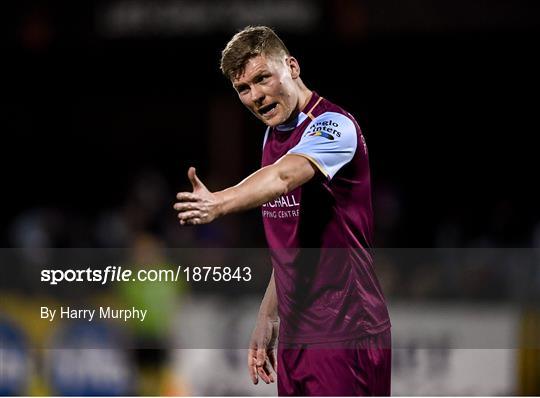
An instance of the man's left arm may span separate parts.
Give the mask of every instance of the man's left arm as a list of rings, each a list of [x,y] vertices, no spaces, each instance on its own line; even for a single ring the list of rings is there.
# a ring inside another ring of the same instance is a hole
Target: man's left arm
[[[211,193],[197,176],[194,167],[189,167],[188,176],[193,188],[193,192],[181,192],[177,194],[178,202],[174,204],[174,208],[178,213],[178,217],[181,225],[189,225],[206,224],[221,216],[253,208],[261,205],[279,197],[302,185],[314,177],[317,172],[317,167],[304,156],[289,154],[284,156],[273,164],[260,169],[246,178],[237,185],[218,192]]]

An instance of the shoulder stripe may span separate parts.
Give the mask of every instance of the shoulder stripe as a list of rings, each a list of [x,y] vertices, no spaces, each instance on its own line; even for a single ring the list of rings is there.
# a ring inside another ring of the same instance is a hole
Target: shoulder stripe
[[[319,97],[319,99],[317,101],[311,108],[307,113],[306,111],[307,116],[312,120],[314,120],[314,115],[313,117],[312,112],[321,101],[322,101],[323,97]]]
[[[268,136],[270,131],[270,127],[266,127],[268,128],[266,129],[263,141],[263,145],[262,146],[264,150],[264,147],[268,138]]]

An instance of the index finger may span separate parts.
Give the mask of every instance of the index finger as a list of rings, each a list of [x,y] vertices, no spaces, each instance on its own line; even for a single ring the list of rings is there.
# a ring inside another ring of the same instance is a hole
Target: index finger
[[[258,372],[256,364],[256,349],[251,349],[251,347],[248,351],[248,370],[253,384],[258,384]]]
[[[189,192],[178,192],[176,196],[178,200],[183,201],[188,201],[195,202],[200,201],[203,199],[201,197],[193,193]]]

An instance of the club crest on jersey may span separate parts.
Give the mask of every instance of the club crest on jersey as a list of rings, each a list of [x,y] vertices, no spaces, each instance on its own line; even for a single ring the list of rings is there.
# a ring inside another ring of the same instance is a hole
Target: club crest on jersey
[[[330,134],[325,132],[320,131],[316,131],[310,133],[306,135],[309,136],[321,136],[330,140],[334,140],[334,137]]]

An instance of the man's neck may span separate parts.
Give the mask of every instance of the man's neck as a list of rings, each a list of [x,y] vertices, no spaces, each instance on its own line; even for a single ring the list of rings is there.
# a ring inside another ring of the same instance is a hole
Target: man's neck
[[[295,119],[300,113],[304,111],[308,104],[311,99],[313,92],[306,87],[302,84],[301,88],[300,86],[300,91],[298,99],[298,106],[295,111],[291,114],[290,118],[284,123],[282,124],[287,124],[291,122],[291,120]]]
[[[293,120],[298,117],[301,112],[304,111],[310,100],[313,94],[313,92],[306,87],[302,82],[299,88],[298,105],[296,109],[287,120],[280,125],[283,126],[289,124]]]
[[[304,86],[299,96],[299,112],[303,112],[305,109],[311,98],[313,94],[313,92]]]

